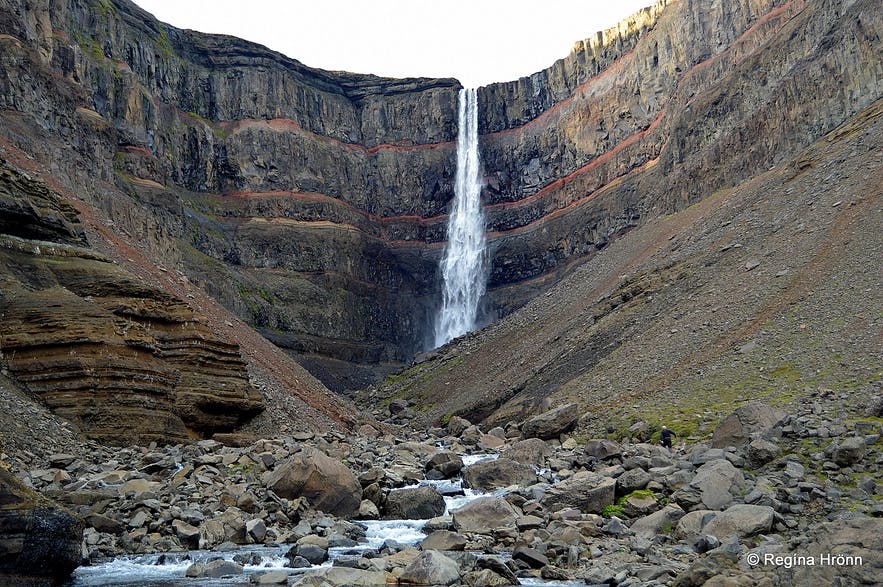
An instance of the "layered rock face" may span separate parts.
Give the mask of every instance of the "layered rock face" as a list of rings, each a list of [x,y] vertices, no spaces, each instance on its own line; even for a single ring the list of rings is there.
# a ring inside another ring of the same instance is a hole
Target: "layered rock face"
[[[188,305],[141,282],[88,247],[74,211],[43,186],[3,162],[0,172],[0,201],[5,217],[18,219],[5,224],[0,239],[0,316],[0,347],[4,367],[56,412],[74,422],[87,436],[110,441],[184,441],[195,435],[229,430],[263,409],[262,399],[251,385],[237,344],[217,337]]]
[[[393,80],[315,70],[258,46],[235,39],[175,30],[125,1],[36,3],[6,0],[0,30],[5,81],[0,98],[7,126],[23,129],[7,136],[25,150],[80,165],[93,173],[74,179],[95,187],[84,194],[131,234],[147,234],[145,244],[279,344],[295,353],[331,386],[350,389],[371,381],[385,365],[404,363],[426,344],[439,296],[438,260],[442,249],[454,174],[457,82],[453,80]],[[571,55],[532,77],[480,89],[479,96],[491,259],[490,312],[509,313],[554,283],[563,273],[625,231],[753,175],[819,137],[880,95],[879,16],[873,1],[763,0],[737,3],[707,0],[699,2],[660,2],[610,30],[577,44]],[[140,208],[126,210],[99,182],[125,189]],[[49,144],[28,144],[38,126],[51,131]]]

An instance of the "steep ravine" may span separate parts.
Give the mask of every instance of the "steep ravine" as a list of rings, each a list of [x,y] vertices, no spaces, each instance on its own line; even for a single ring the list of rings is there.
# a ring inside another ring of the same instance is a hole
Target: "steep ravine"
[[[158,261],[177,270],[299,359],[335,389],[358,388],[406,362],[426,344],[439,297],[438,265],[452,192],[457,80],[393,80],[315,70],[247,41],[173,29],[126,1],[35,3],[5,0],[0,33],[4,51],[0,105],[7,140],[40,160],[56,162],[53,172],[84,188],[80,196],[102,210],[117,229],[140,241]],[[569,56],[534,76],[479,89],[480,127],[492,263],[488,315],[505,315],[534,298],[619,235],[751,177],[804,147],[880,96],[879,18],[873,2],[820,0],[729,2],[662,2],[577,45]]]

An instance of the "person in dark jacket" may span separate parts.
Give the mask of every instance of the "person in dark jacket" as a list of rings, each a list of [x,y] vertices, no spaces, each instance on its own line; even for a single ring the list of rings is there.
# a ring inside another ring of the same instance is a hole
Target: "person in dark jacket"
[[[672,450],[672,438],[675,434],[664,425],[660,434],[661,443],[665,447],[670,451]]]

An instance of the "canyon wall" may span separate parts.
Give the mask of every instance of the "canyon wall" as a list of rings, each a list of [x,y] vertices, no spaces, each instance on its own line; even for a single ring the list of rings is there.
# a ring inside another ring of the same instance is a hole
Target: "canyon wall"
[[[426,345],[439,297],[438,261],[443,247],[454,173],[458,81],[426,79],[395,80],[312,69],[260,46],[234,38],[181,31],[161,23],[125,0],[2,0],[0,110],[5,138],[65,177],[122,232],[150,249],[157,259],[180,270],[339,390],[357,388],[407,361]],[[491,254],[489,315],[506,314],[523,305],[618,235],[762,171],[821,136],[880,95],[879,19],[872,2],[823,0],[661,1],[611,29],[578,43],[570,55],[531,77],[479,89],[480,127]]]

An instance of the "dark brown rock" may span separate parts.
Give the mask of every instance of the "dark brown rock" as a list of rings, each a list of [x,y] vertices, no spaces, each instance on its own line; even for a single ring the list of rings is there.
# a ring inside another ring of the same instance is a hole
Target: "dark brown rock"
[[[313,448],[305,448],[299,453],[293,456],[263,476],[263,481],[267,487],[281,497],[292,499],[305,496],[316,509],[340,516],[350,516],[358,511],[362,495],[362,488],[354,474],[342,463]]]
[[[84,525],[76,516],[26,488],[4,468],[0,467],[0,583],[14,587],[21,585],[49,585],[65,580],[80,563],[82,538]]]

